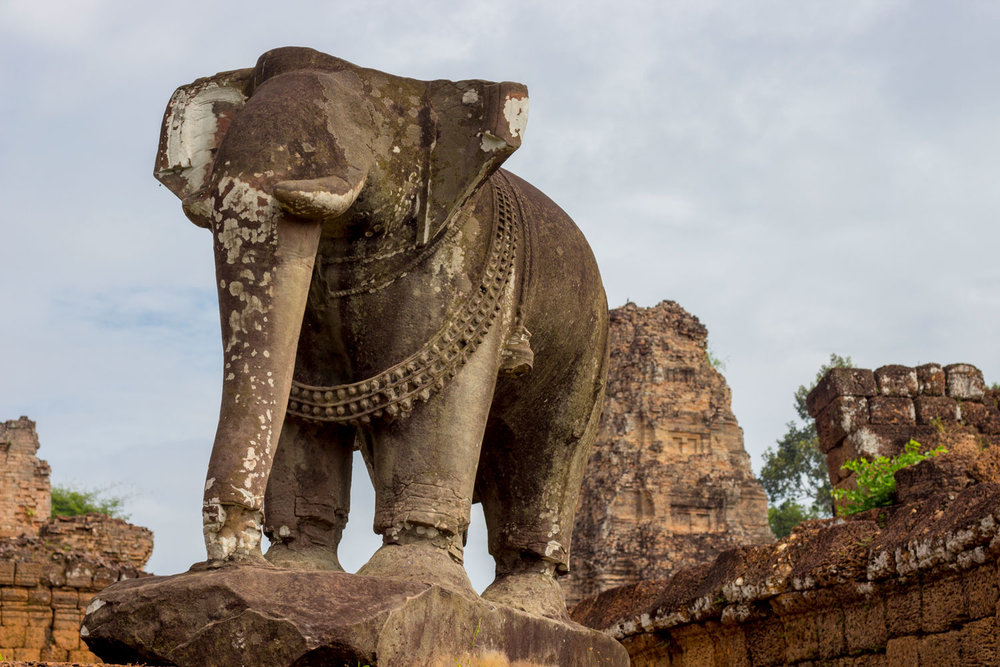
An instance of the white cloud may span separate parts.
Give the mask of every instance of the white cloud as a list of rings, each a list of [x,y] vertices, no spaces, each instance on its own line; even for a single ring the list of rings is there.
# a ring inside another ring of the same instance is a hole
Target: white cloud
[[[106,0],[4,0],[0,5],[0,25],[3,31],[49,47],[60,48],[82,44],[92,41],[103,20],[111,8],[111,3]]]

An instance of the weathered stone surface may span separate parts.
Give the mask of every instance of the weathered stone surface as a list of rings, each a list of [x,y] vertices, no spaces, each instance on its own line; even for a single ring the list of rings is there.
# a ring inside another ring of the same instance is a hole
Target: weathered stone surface
[[[908,441],[912,438],[924,444],[930,443],[937,434],[936,429],[932,426],[923,426],[892,424],[870,424],[852,432],[844,441],[845,461],[862,457],[872,460],[880,456],[892,457],[902,452]]]
[[[918,394],[919,388],[916,369],[900,365],[886,365],[875,370],[874,374],[879,393],[884,396],[901,397],[912,397]]]
[[[848,434],[856,430],[869,422],[868,398],[854,396],[840,396],[831,401],[817,416],[815,422],[821,445],[833,448]]]
[[[272,540],[273,563],[339,569],[336,550],[349,509],[352,448],[360,441],[375,491],[374,527],[384,544],[360,570],[364,575],[397,576],[472,591],[461,564],[462,542],[474,496],[482,503],[498,579],[482,594],[491,600],[562,617],[566,612],[555,574],[567,570],[577,491],[598,425],[607,368],[607,303],[592,250],[567,214],[530,184],[498,168],[520,146],[527,118],[528,89],[514,82],[418,80],[367,69],[311,48],[287,47],[267,51],[252,68],[220,73],[177,88],[164,113],[154,175],[177,197],[190,220],[212,232],[225,354],[220,415],[206,477],[201,518],[208,557],[212,562],[260,562],[261,527]]]
[[[153,547],[153,532],[147,528],[134,525],[124,520],[97,514],[72,517],[57,516],[41,527],[39,533],[44,542],[50,547],[64,551],[84,551],[98,555],[102,558],[117,563],[128,564],[138,570],[144,568],[152,553]]]
[[[919,393],[925,396],[940,396],[944,395],[946,388],[946,375],[941,365],[934,363],[930,363],[916,367]]]
[[[946,488],[927,496],[917,488],[903,492],[908,497],[922,496],[919,500],[838,519],[805,522],[781,541],[768,545],[748,546],[723,552],[713,563],[679,571],[671,579],[645,582],[610,590],[581,602],[573,610],[574,619],[620,638],[636,664],[659,665],[720,664],[813,664],[802,660],[823,660],[822,664],[912,665],[914,656],[934,658],[929,664],[995,664],[999,565],[1000,561],[1000,485],[981,481],[962,488]],[[926,490],[934,474],[946,474],[937,459],[920,464],[933,464],[911,478],[897,478],[903,487],[911,482]],[[728,632],[725,660],[721,658],[720,627]],[[694,654],[709,658],[699,663],[689,660]]]
[[[39,527],[48,520],[50,509],[50,469],[48,463],[37,458],[39,443],[34,421],[22,416],[21,418],[0,423],[0,519],[0,539],[24,534],[37,535]]]
[[[863,457],[872,460],[880,456],[891,457],[900,454],[911,438],[921,444],[921,452],[942,446],[949,452],[946,456],[966,457],[973,462],[979,481],[995,481],[1000,475],[1000,391],[984,389],[981,371],[967,364],[953,364],[943,368],[937,364],[926,364],[914,369],[897,365],[885,365],[873,372],[882,394],[861,399],[856,395],[859,377],[865,377],[869,372],[862,369],[831,370],[820,382],[827,405],[815,418],[820,450],[826,454],[828,471],[835,488],[855,489],[854,474],[842,469],[844,461]],[[869,419],[867,423],[856,416],[858,403],[863,400],[868,404]]]
[[[903,468],[895,473],[897,488],[897,502],[902,503],[911,503],[926,499],[943,492],[957,492],[974,483],[974,460],[970,457],[945,457],[926,459],[914,466]]]
[[[974,427],[983,434],[995,434],[1000,433],[1000,411],[997,407],[996,400],[999,392],[995,390],[987,390],[982,403],[967,401],[962,402],[957,411],[959,419],[966,424]]]
[[[490,664],[627,666],[629,660],[622,646],[606,635],[577,625],[562,623],[480,600],[473,600],[433,585],[341,573],[230,566],[223,569],[121,582],[105,590],[91,603],[81,632],[90,649],[106,660],[201,667],[209,655],[215,667],[298,665],[452,665],[493,658]]]
[[[846,455],[848,449],[843,446],[839,446],[832,449],[826,453],[826,458],[829,476],[831,483],[835,485],[843,479],[851,474],[849,471],[843,468],[844,463],[850,459]]]
[[[809,414],[815,418],[831,401],[840,396],[875,396],[878,392],[873,372],[865,369],[843,368],[832,368],[807,396],[806,403]]]
[[[878,396],[868,399],[870,415],[870,423],[875,424],[887,424],[904,425],[916,423],[916,415],[913,400],[907,397]]]
[[[960,363],[948,365],[944,368],[947,378],[947,393],[950,397],[961,400],[981,400],[985,393],[985,383],[981,371],[973,365]]]
[[[918,396],[914,401],[917,422],[922,425],[930,425],[937,421],[942,423],[955,422],[959,417],[958,403],[955,399],[943,396]]]
[[[675,302],[665,301],[649,309],[631,304],[612,310],[610,319],[611,359],[604,412],[580,496],[571,559],[571,573],[562,580],[568,603],[619,585],[668,576],[675,569],[707,561],[722,550],[740,544],[768,542],[772,539],[767,523],[766,496],[752,474],[741,431],[730,408],[730,393],[723,377],[709,364],[706,352],[707,329]]]

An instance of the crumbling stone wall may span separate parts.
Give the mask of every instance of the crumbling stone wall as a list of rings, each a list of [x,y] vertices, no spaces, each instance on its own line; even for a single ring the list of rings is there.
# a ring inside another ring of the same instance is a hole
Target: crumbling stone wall
[[[87,649],[80,639],[81,625],[87,606],[98,592],[115,581],[141,576],[141,569],[131,564],[105,559],[91,553],[54,548],[42,538],[23,537],[0,541],[0,653],[10,660],[94,663],[102,662]],[[151,543],[151,535],[147,529],[132,526],[138,534],[143,530]]]
[[[665,301],[652,308],[641,308],[631,303],[610,312],[610,365],[603,416],[579,498],[571,554],[571,573],[561,582],[569,604],[615,586],[668,576],[678,568],[709,561],[722,550],[741,544],[769,542],[773,539],[767,523],[767,498],[752,472],[740,428],[730,406],[730,391],[722,375],[708,362],[706,327],[675,302]]]
[[[745,546],[723,552],[714,562],[682,570],[668,579],[636,583],[586,599],[572,610],[574,620],[609,632],[624,643],[635,665],[770,665],[827,666],[1000,665],[1000,441],[999,392],[985,389],[980,371],[964,363],[945,367],[930,364],[917,368],[887,366],[876,370],[836,369],[821,382],[807,400],[828,456],[838,448],[851,448],[859,456],[895,455],[911,437],[926,445],[946,444],[951,453],[896,472],[897,503],[847,517],[804,522],[785,538],[769,545]],[[837,484],[852,483],[841,475]]]
[[[1000,665],[998,655],[998,565],[1000,561],[1000,484],[981,482],[958,491],[947,488],[934,496],[841,519],[810,521],[796,528],[790,536],[770,545],[748,546],[724,552],[714,563],[681,571],[669,580],[646,582],[612,590],[581,602],[573,611],[574,620],[610,633],[624,643],[635,666],[831,666]],[[931,470],[942,464],[933,458],[918,465]],[[937,482],[946,482],[947,475],[937,475]]]
[[[104,560],[141,570],[149,560],[153,547],[153,535],[149,529],[133,525],[123,520],[98,514],[70,517],[58,516],[40,528],[40,537],[47,546],[62,552],[76,552],[92,554]]]
[[[1000,392],[986,389],[981,371],[970,364],[954,364],[943,367],[937,364],[926,364],[915,368],[890,364],[874,370],[838,368],[829,371],[807,398],[807,406],[815,421],[821,449],[826,456],[830,478],[836,488],[854,488],[854,474],[842,468],[845,461],[863,457],[872,460],[879,456],[891,457],[899,454],[911,437],[928,448],[943,445],[954,455],[975,456],[986,447],[1000,445]]]
[[[11,420],[0,423],[0,495],[0,538],[15,537],[24,533],[37,534],[38,528],[48,520],[50,512],[51,493],[49,480],[50,468],[46,462],[38,459],[36,455],[39,445],[35,423],[23,416],[17,420]]]
[[[84,612],[96,593],[117,580],[141,576],[153,548],[153,532],[121,520],[95,514],[76,517],[56,517],[50,520],[51,496],[48,464],[36,457],[39,444],[34,422],[23,417],[0,424],[0,654],[9,660],[96,663],[101,661],[81,644],[80,633]]]

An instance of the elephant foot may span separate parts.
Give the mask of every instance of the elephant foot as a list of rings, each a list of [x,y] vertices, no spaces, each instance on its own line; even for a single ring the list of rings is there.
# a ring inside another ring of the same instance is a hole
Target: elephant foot
[[[264,557],[270,564],[282,568],[303,570],[344,571],[337,556],[336,550],[328,546],[313,545],[301,546],[293,548],[287,544],[275,541],[270,547]]]
[[[203,531],[208,558],[207,563],[217,562],[224,565],[231,562],[245,564],[266,565],[260,550],[262,512],[258,509],[253,509],[230,503],[207,503],[203,504]]]
[[[275,569],[275,565],[269,562],[259,552],[255,554],[237,554],[225,559],[210,559],[193,564],[188,571],[193,572],[208,571],[221,569],[229,567],[255,567],[269,569]]]
[[[417,582],[435,584],[471,599],[478,598],[465,570],[445,549],[430,543],[385,544],[358,570],[357,575],[394,578]]]
[[[561,588],[552,574],[537,572],[520,572],[500,576],[482,593],[482,598],[492,602],[508,606],[531,614],[538,615],[562,622],[569,622],[570,620]]]

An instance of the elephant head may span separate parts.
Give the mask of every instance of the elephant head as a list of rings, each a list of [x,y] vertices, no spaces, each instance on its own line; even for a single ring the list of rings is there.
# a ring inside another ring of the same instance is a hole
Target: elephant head
[[[224,354],[223,396],[205,489],[203,519],[209,561],[259,558],[260,518],[266,484],[287,406],[299,333],[321,236],[338,235],[372,244],[394,243],[417,248],[444,231],[464,203],[520,144],[527,113],[527,90],[520,84],[479,81],[421,81],[387,75],[305,48],[281,48],[263,54],[254,68],[220,73],[178,88],[169,102],[163,120],[154,176],[182,200],[187,217],[213,232]]]

